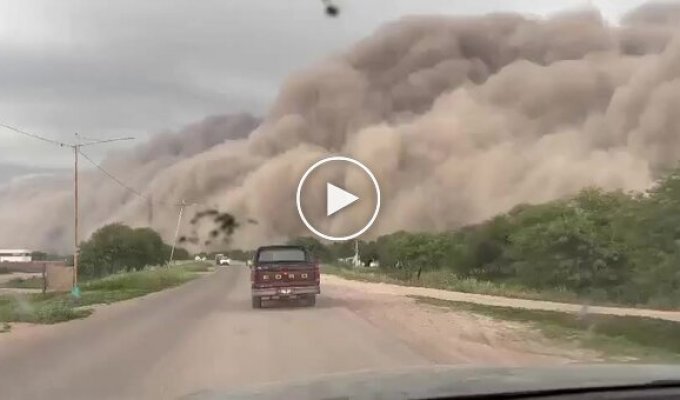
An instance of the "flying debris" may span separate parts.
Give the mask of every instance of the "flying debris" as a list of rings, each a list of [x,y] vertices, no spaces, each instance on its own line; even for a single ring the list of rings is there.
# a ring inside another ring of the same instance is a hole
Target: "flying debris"
[[[336,17],[338,16],[340,11],[339,9],[336,5],[332,3],[332,0],[322,0],[323,5],[324,4],[326,16],[327,15],[330,17]]]

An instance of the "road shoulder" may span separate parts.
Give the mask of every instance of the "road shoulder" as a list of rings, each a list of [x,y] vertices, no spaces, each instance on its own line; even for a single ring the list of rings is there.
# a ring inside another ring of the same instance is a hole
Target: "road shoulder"
[[[453,312],[437,307],[419,303],[396,290],[389,290],[383,284],[347,281],[336,277],[323,276],[322,281],[322,293],[340,303],[382,330],[389,332],[434,362],[444,364],[479,364],[513,366],[544,364],[564,364],[586,361],[597,361],[601,359],[598,352],[584,350],[567,343],[558,343],[545,337],[537,329],[532,329],[525,324],[500,320],[472,313]]]

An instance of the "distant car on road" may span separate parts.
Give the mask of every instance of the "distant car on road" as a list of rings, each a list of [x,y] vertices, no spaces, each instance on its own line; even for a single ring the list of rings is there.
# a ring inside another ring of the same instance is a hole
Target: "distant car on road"
[[[288,246],[266,246],[258,248],[251,264],[252,300],[252,308],[262,308],[263,301],[296,299],[305,300],[307,305],[314,306],[316,302],[316,295],[320,293],[320,271],[318,263],[304,247],[287,245]]]
[[[231,261],[229,258],[225,257],[220,257],[217,261],[217,265],[222,266],[227,266],[231,265]]]

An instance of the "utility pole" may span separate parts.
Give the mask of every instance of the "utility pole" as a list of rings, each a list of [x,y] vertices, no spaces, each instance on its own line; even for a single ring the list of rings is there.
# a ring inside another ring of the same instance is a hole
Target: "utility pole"
[[[148,222],[150,228],[151,227],[153,226],[153,205],[152,198],[149,196],[147,199],[148,214],[149,224]]]
[[[80,294],[78,283],[79,249],[79,180],[78,169],[79,171],[78,161],[81,147],[119,141],[135,139],[130,137],[99,140],[95,139],[82,138],[78,133],[74,133],[77,139],[75,143],[67,143],[52,139],[22,130],[13,126],[0,122],[0,127],[8,129],[20,134],[52,144],[62,148],[69,147],[73,149],[74,155],[74,259],[74,270],[72,295],[79,298]],[[81,139],[87,140],[87,143],[82,143]],[[89,160],[88,156],[83,154],[85,158]]]
[[[80,136],[76,132],[77,143],[69,145],[74,150],[74,258],[73,256],[74,264],[73,286],[72,295],[75,297],[80,297],[80,290],[78,284],[78,277],[80,248],[79,244],[80,240],[79,235],[79,164],[78,166],[79,155],[81,147],[117,141],[130,140],[135,139],[131,137],[89,141],[88,143],[80,143]]]
[[[360,266],[359,244],[359,241],[355,239],[354,244],[355,244],[354,249],[354,254],[352,262],[353,262],[353,267],[355,267],[355,268]]]
[[[170,257],[168,261],[168,265],[169,267],[172,262],[174,257],[174,253],[179,232],[184,208],[185,208],[186,204],[184,200],[180,201],[180,206],[177,224],[173,240],[173,245],[172,245]]]
[[[74,265],[73,286],[73,292],[74,296],[78,297],[80,296],[78,284],[79,247],[79,200],[78,173],[79,169],[78,162],[79,149],[78,145],[73,145],[74,155],[74,254],[73,261]]]

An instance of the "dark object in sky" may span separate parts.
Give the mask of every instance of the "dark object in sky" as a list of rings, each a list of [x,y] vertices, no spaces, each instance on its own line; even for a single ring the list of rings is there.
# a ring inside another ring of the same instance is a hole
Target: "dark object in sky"
[[[331,17],[336,17],[339,13],[339,9],[336,5],[332,4],[331,0],[322,0],[323,4],[324,2],[325,10],[326,14]]]
[[[222,212],[213,208],[208,209],[196,212],[190,222],[193,226],[189,236],[182,236],[179,240],[181,243],[186,242],[193,244],[201,243],[205,246],[209,246],[219,240],[221,235],[222,243],[229,243],[232,235],[236,229],[240,226],[233,215],[227,212]],[[209,218],[212,224],[217,225],[208,232],[209,238],[199,238],[199,234],[197,230],[197,226],[202,219]]]

